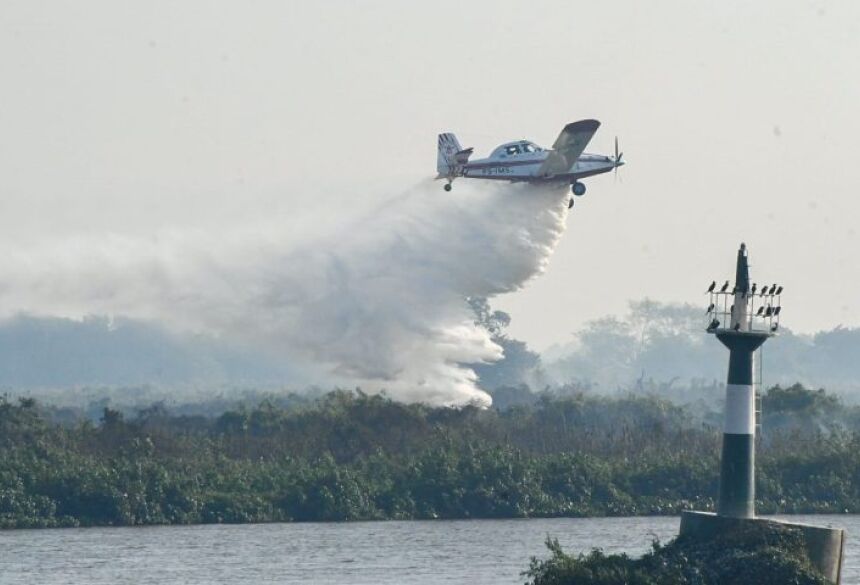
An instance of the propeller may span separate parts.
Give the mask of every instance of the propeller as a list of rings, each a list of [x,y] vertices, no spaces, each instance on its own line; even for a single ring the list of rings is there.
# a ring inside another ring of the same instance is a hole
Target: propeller
[[[619,152],[619,143],[617,135],[615,138],[615,159],[614,176],[617,181],[618,177],[618,167],[623,164],[622,160],[623,152]]]

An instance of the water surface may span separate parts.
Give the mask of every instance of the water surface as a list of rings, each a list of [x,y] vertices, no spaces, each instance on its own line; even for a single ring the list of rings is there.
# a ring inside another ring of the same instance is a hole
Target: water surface
[[[184,585],[257,584],[262,583],[340,585],[429,585],[433,584],[512,585],[525,582],[520,573],[527,568],[530,556],[547,556],[543,542],[548,534],[558,538],[568,553],[600,547],[609,552],[645,553],[653,539],[668,540],[678,532],[678,517],[638,518],[617,518],[382,522],[333,524],[219,525],[0,531],[0,585],[59,585],[180,584]],[[843,583],[860,583],[860,516],[793,516],[793,521],[847,528],[848,532]]]

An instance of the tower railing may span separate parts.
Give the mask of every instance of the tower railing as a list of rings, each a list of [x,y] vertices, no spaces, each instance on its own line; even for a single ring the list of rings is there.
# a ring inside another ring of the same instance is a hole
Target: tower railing
[[[710,298],[709,309],[706,315],[707,319],[707,330],[711,332],[732,330],[759,333],[775,333],[779,327],[781,307],[781,295],[765,293],[766,294],[739,293],[735,291],[715,291],[708,294]]]

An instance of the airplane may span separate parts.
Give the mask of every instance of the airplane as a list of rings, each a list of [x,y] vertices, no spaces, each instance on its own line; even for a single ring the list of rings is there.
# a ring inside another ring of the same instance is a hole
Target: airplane
[[[437,179],[447,179],[444,190],[451,191],[454,179],[458,177],[533,183],[570,183],[572,193],[577,196],[585,195],[586,187],[579,179],[612,171],[625,164],[619,151],[617,136],[615,140],[615,157],[584,153],[585,148],[600,126],[600,121],[589,119],[566,124],[551,149],[545,149],[530,141],[522,140],[505,143],[493,150],[488,158],[470,161],[474,148],[463,149],[453,132],[438,135]],[[567,207],[572,207],[575,199],[571,198]]]

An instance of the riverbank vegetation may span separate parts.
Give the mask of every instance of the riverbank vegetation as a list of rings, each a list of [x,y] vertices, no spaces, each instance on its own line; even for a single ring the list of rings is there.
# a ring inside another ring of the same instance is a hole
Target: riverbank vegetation
[[[575,556],[565,555],[557,541],[548,540],[547,545],[551,553],[550,558],[543,560],[533,558],[529,569],[525,574],[530,580],[528,585],[716,585],[744,583],[754,583],[758,585],[825,585],[829,582],[814,569],[808,557],[800,532],[796,529],[775,524],[746,524],[707,539],[699,539],[689,536],[679,537],[665,545],[654,542],[651,552],[637,559],[621,554],[606,555],[599,550]]]
[[[547,395],[505,409],[445,408],[401,404],[380,396],[338,390],[315,400],[263,401],[252,407],[239,406],[211,416],[177,414],[159,403],[130,415],[104,406],[99,421],[76,417],[28,399],[0,399],[0,527],[290,521],[325,521],[426,518],[478,518],[677,514],[682,508],[711,509],[716,494],[720,430],[707,413],[696,413],[652,396],[597,397],[584,394]],[[795,387],[771,389],[765,397],[767,418],[758,450],[758,508],[761,513],[860,512],[860,414],[826,393]]]

